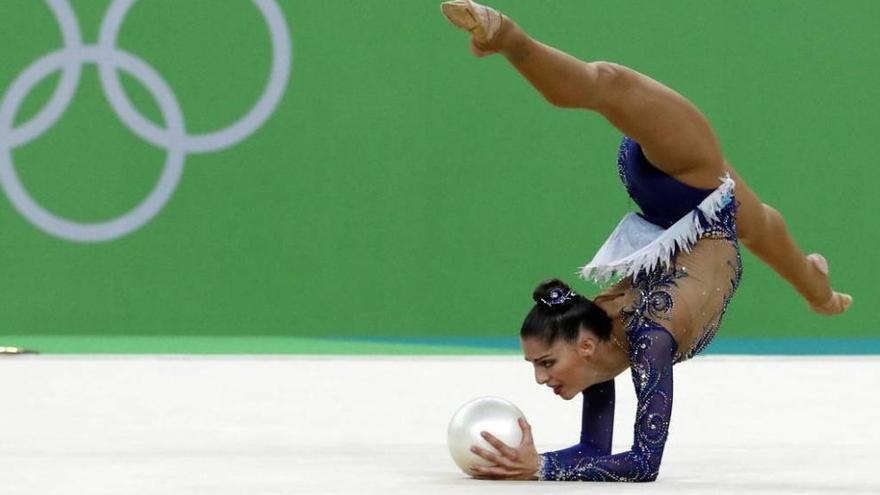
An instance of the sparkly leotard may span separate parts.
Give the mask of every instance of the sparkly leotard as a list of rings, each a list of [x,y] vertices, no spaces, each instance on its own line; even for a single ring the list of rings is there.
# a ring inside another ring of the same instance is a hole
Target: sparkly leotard
[[[625,305],[620,316],[624,324],[632,377],[638,402],[631,450],[611,455],[615,393],[613,380],[592,386],[583,392],[582,430],[579,444],[566,449],[542,454],[541,480],[617,481],[653,481],[657,477],[670,423],[673,393],[673,365],[700,353],[712,340],[741,278],[741,260],[736,236],[735,207],[731,180],[729,189],[709,190],[688,186],[663,173],[648,162],[637,142],[625,137],[618,156],[619,173],[629,195],[642,210],[639,216],[657,228],[650,243],[628,239],[645,234],[644,228],[623,222],[602,249],[614,251],[625,244],[623,256],[597,256],[588,267],[601,275],[603,268],[629,274],[605,293],[624,297]],[[721,199],[713,203],[713,194]]]

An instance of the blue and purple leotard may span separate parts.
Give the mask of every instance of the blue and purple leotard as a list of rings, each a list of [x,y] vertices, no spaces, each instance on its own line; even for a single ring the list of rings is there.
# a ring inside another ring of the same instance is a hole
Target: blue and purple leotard
[[[703,189],[689,186],[662,172],[648,161],[638,143],[625,136],[618,155],[619,173],[629,195],[642,211],[626,215],[592,260],[580,270],[583,277],[602,282],[615,278],[621,279],[607,291],[626,298],[620,317],[624,325],[631,372],[637,398],[637,406],[632,447],[626,452],[611,454],[615,393],[613,380],[594,385],[584,391],[581,436],[578,444],[566,449],[542,454],[541,480],[616,481],[652,481],[656,479],[669,431],[673,394],[673,365],[696,355],[711,342],[740,280],[742,268],[736,234],[734,181],[724,176],[716,189]]]

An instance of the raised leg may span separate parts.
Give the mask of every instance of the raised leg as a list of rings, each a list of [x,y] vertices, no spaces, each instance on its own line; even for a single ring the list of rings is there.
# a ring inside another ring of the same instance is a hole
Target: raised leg
[[[818,254],[805,256],[789,233],[782,217],[775,209],[762,203],[749,187],[724,160],[720,144],[707,119],[690,101],[657,81],[624,66],[603,61],[585,62],[532,38],[509,18],[490,8],[467,0],[457,0],[443,4],[443,12],[453,24],[471,33],[471,49],[478,56],[499,53],[552,104],[566,108],[578,108],[598,112],[619,130],[637,141],[652,164],[681,181],[693,186],[715,188],[719,177],[729,172],[737,182],[736,195],[740,205],[737,216],[739,236],[745,246],[786,280],[805,298],[813,310],[822,314],[837,314],[846,310],[853,298],[831,290],[826,261]]]
[[[715,187],[724,171],[723,157],[718,139],[705,117],[691,102],[664,85],[627,67],[605,61],[585,62],[530,37],[512,20],[487,7],[465,0],[459,0],[443,4],[443,12],[457,26],[472,33],[472,50],[479,56],[498,52],[551,103],[560,107],[585,109],[598,112],[623,133],[635,139],[653,164],[689,184],[704,187]]]
[[[816,253],[805,256],[789,232],[784,219],[778,211],[769,205],[763,204],[747,184],[732,168],[728,166],[729,171],[736,182],[736,197],[739,202],[737,217],[738,238],[749,250],[791,284],[807,301],[812,310],[820,314],[831,315],[842,313],[851,305],[853,299],[850,295],[833,291],[830,283],[828,265],[824,257]]]

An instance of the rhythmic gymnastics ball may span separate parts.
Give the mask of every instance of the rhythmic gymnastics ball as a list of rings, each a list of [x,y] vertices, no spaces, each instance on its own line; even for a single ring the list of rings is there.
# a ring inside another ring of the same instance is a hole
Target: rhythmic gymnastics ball
[[[518,418],[525,418],[522,412],[512,403],[504,399],[495,397],[482,397],[470,401],[461,406],[453,416],[449,424],[447,441],[450,453],[454,461],[466,474],[475,475],[468,467],[472,465],[492,466],[491,462],[470,451],[471,446],[477,446],[492,452],[500,453],[481,436],[481,432],[486,431],[490,433],[507,445],[515,448],[519,446],[522,440],[522,430],[518,423]]]

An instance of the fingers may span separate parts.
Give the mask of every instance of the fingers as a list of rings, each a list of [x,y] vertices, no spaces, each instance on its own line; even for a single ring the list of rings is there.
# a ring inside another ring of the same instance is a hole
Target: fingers
[[[512,477],[518,475],[518,472],[498,466],[471,466],[471,469],[477,479],[503,479]]]
[[[489,433],[487,432],[482,432],[481,434],[484,439],[488,442],[505,457],[513,460],[517,459],[517,452],[515,449],[508,446],[504,443]]]
[[[519,418],[519,424],[521,428],[523,433],[523,437],[521,445],[533,445],[534,441],[530,424],[523,418]]]
[[[474,446],[470,450],[479,456],[499,466],[510,468],[514,467],[512,464],[512,460],[506,457],[476,446]]]
[[[523,418],[519,418],[518,422],[523,434],[519,448],[512,448],[488,432],[481,432],[481,436],[494,448],[497,449],[498,453],[476,446],[471,446],[471,451],[480,457],[490,462],[492,466],[474,465],[469,466],[469,474],[478,479],[534,479],[534,457],[539,455],[534,450],[534,443],[530,424]]]

